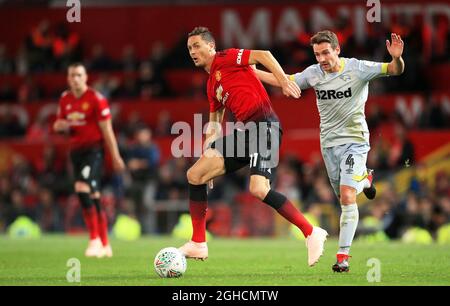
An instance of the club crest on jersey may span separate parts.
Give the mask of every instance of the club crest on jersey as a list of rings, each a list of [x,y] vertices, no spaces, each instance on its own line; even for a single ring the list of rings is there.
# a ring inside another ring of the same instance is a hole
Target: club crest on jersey
[[[339,78],[346,82],[347,81],[351,80],[351,76],[346,74],[342,75],[339,77]]]
[[[83,102],[82,106],[82,110],[85,111],[87,111],[89,108],[90,107],[88,102]]]
[[[348,98],[352,96],[351,86],[348,89],[344,91],[328,90],[316,90],[317,99],[322,100],[341,99],[345,97],[346,98]]]
[[[215,78],[218,83],[221,79],[221,73],[219,69],[217,72],[216,70],[215,77]]]

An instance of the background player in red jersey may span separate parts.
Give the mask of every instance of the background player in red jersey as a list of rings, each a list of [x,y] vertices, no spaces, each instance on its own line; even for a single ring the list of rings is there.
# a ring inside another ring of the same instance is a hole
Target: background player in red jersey
[[[323,253],[327,232],[319,227],[313,227],[285,196],[271,189],[270,183],[277,165],[280,140],[282,135],[281,129],[267,93],[250,65],[261,64],[276,76],[285,95],[299,98],[301,93],[299,87],[287,77],[279,64],[269,51],[232,49],[216,52],[214,39],[208,28],[196,27],[188,36],[187,47],[195,65],[205,69],[209,74],[207,94],[210,105],[209,126],[205,141],[210,146],[199,159],[186,173],[189,184],[189,206],[193,227],[193,238],[179,249],[189,258],[207,259],[208,251],[205,237],[207,201],[207,183],[218,176],[235,171],[248,165],[250,166],[250,193],[275,209],[280,214],[304,233],[308,250],[308,264],[313,267]],[[246,124],[243,129],[235,129],[232,134],[220,138],[220,124],[223,120],[225,108],[229,109],[240,123]],[[242,156],[237,152],[244,149]]]
[[[84,64],[76,63],[68,66],[68,83],[70,90],[64,92],[60,97],[58,115],[53,127],[56,132],[70,134],[71,159],[74,170],[75,178],[74,188],[79,198],[83,211],[83,216],[90,234],[90,241],[85,253],[86,257],[112,257],[112,250],[108,240],[108,233],[107,217],[101,206],[100,182],[104,155],[103,144],[105,142],[111,155],[114,169],[119,172],[124,170],[125,166],[119,152],[112,126],[110,110],[107,100],[100,94],[87,86],[87,74]]]

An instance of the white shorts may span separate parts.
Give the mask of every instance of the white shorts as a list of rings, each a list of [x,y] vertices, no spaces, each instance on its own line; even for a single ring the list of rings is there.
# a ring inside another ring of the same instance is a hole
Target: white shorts
[[[340,186],[343,185],[349,186],[355,188],[358,195],[363,190],[364,186],[364,180],[367,176],[367,170],[366,165],[367,157],[370,147],[368,143],[351,143],[327,148],[322,148],[322,154],[329,178],[331,184],[336,195],[340,198]]]

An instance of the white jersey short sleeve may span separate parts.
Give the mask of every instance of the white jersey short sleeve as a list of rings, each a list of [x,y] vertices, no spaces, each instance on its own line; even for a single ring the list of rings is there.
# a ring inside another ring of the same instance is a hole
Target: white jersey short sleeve
[[[317,76],[317,72],[315,71],[316,67],[314,66],[310,66],[303,71],[290,76],[290,79],[296,82],[300,88],[302,90],[313,87],[319,80]]]
[[[316,100],[320,118],[320,131],[321,147],[326,148],[351,143],[369,143],[369,131],[365,118],[364,109],[368,94],[368,84],[370,80],[387,74],[387,64],[353,59],[341,58],[341,71],[333,73],[327,73],[322,70],[319,64],[310,66],[302,72],[291,76],[291,79],[295,81],[301,89],[314,88],[316,93]]]
[[[363,60],[358,60],[358,70],[360,74],[361,79],[363,79],[369,81],[375,78],[383,76],[386,76],[387,72],[387,63],[382,63]]]

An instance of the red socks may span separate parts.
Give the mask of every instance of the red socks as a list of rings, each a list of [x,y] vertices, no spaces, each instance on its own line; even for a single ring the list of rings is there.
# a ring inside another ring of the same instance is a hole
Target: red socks
[[[192,241],[197,242],[206,242],[206,218],[207,206],[207,202],[199,202],[190,200],[189,204],[189,208],[192,221],[193,230]]]
[[[189,184],[189,209],[192,221],[193,230],[192,241],[197,242],[206,242],[206,226],[207,198],[206,185],[195,185]],[[294,205],[283,195],[275,191],[271,190],[263,201],[277,210],[277,212],[290,222],[298,227],[303,233],[305,237],[309,236],[312,233],[313,227],[306,219],[300,211],[294,207]]]
[[[103,245],[104,246],[108,245],[108,222],[106,214],[104,210],[101,205],[101,199],[99,198],[92,199],[97,211],[98,220],[99,230],[98,230],[101,241]]]
[[[92,240],[98,238],[100,238],[103,245],[104,246],[108,245],[108,222],[106,214],[101,208],[100,199],[90,199],[87,194],[80,193],[81,197],[79,198],[83,201],[91,200],[94,205],[91,204],[90,208],[85,208],[86,204],[82,209],[83,217],[86,225],[88,229],[90,238]]]
[[[208,203],[207,200],[207,188],[206,184],[198,185],[189,184],[189,209],[192,221],[193,230],[192,241],[197,242],[206,242],[206,215]]]
[[[312,233],[313,227],[299,210],[288,200],[286,200],[286,201],[277,211],[277,212],[290,222],[298,227],[302,232],[305,237],[309,236]]]
[[[95,239],[99,237],[99,228],[97,212],[95,206],[92,206],[88,208],[83,208],[82,211],[84,220],[89,232],[90,238],[91,240]]]
[[[303,233],[305,237],[309,236],[312,233],[313,227],[306,219],[300,211],[282,194],[274,190],[270,189],[266,196],[262,201],[267,204],[276,210],[281,215],[290,222],[298,227]]]
[[[107,246],[109,242],[108,239],[108,222],[107,217],[105,211],[101,210],[103,211],[98,212],[98,216],[99,234],[100,238],[103,245],[103,246]]]

